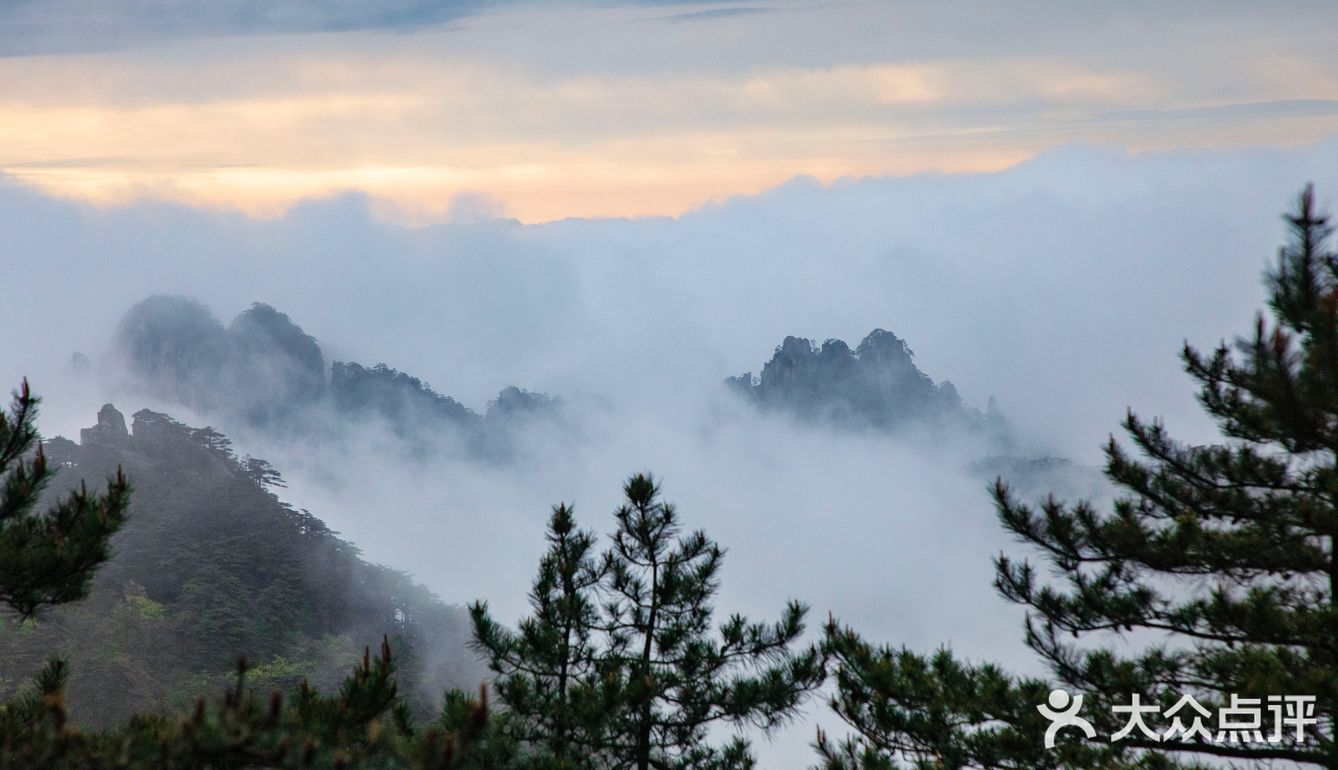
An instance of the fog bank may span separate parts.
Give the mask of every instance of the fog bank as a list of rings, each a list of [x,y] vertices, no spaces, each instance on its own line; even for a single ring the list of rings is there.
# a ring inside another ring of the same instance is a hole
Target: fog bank
[[[982,476],[967,469],[988,452],[969,437],[871,434],[803,425],[749,409],[722,387],[723,378],[759,368],[786,335],[856,342],[876,327],[907,340],[921,370],[954,383],[964,402],[982,409],[991,395],[1032,454],[1056,453],[1090,464],[1128,406],[1167,419],[1173,434],[1196,443],[1214,437],[1175,358],[1183,339],[1205,347],[1247,330],[1263,295],[1259,280],[1284,234],[1279,215],[1308,179],[1330,203],[1338,180],[1338,140],[1302,149],[1128,155],[1070,147],[1000,174],[851,180],[824,187],[802,178],[758,196],[719,201],[676,219],[564,221],[538,225],[465,217],[419,230],[379,223],[359,195],[303,204],[278,221],[154,204],[102,210],[50,199],[12,185],[0,187],[0,260],[8,288],[0,314],[0,381],[9,387],[26,375],[46,400],[43,432],[74,435],[107,399],[128,413],[145,406],[230,433],[239,450],[271,459],[290,480],[284,498],[315,513],[377,560],[412,572],[449,602],[486,598],[507,621],[521,614],[550,504],[570,501],[584,525],[607,533],[622,480],[635,470],[654,470],[689,526],[702,527],[729,549],[720,608],[771,618],[791,595],[813,604],[815,624],[832,611],[873,637],[924,649],[947,641],[964,654],[1022,664],[1020,613],[992,594],[990,556],[1011,545],[995,523]],[[337,444],[281,437],[149,399],[104,375],[112,331],[128,307],[156,292],[194,296],[225,320],[261,300],[290,315],[335,360],[388,363],[477,410],[510,385],[604,404],[581,410],[582,439],[574,444],[544,428],[524,437],[525,452],[510,464],[488,464],[457,457],[406,457],[376,424]],[[773,751],[783,755],[812,736],[804,727]],[[89,356],[89,373],[69,365],[76,350]]]

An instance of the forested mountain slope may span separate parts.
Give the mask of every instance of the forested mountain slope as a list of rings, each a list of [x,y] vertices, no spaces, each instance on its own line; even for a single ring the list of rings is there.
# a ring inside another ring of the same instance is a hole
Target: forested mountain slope
[[[52,652],[69,656],[73,671],[67,696],[74,715],[84,723],[113,724],[135,712],[187,706],[201,693],[215,691],[233,680],[237,657],[246,654],[252,667],[248,676],[260,688],[289,688],[305,678],[327,690],[337,684],[364,649],[388,635],[400,661],[400,683],[424,712],[438,707],[444,687],[475,688],[486,674],[466,647],[470,627],[464,610],[446,605],[403,573],[361,560],[356,547],[340,538],[313,515],[282,502],[268,488],[283,481],[264,460],[235,457],[226,438],[212,429],[194,429],[147,409],[134,415],[131,431],[118,411],[108,404],[100,411],[98,425],[82,432],[80,444],[58,437],[44,444],[49,461],[61,467],[53,493],[87,481],[92,488],[121,466],[133,485],[129,521],[113,541],[114,558],[98,572],[88,600],[55,609],[24,623],[8,619],[0,627],[0,658],[6,662],[0,697],[10,697]]]

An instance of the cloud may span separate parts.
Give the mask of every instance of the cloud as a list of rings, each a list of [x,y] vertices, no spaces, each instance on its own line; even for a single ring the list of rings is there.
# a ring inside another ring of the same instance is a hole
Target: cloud
[[[845,180],[829,184],[800,179],[761,194],[721,200],[675,219],[560,221],[538,226],[488,219],[501,213],[494,201],[463,198],[452,223],[411,229],[378,221],[376,199],[361,194],[310,201],[271,221],[159,203],[101,209],[55,200],[12,184],[0,186],[0,261],[28,264],[35,296],[67,297],[81,308],[77,314],[43,313],[65,348],[48,352],[40,338],[19,334],[39,308],[8,305],[5,349],[17,360],[64,361],[70,352],[102,349],[96,330],[110,328],[127,307],[155,291],[196,296],[227,318],[261,300],[293,316],[336,358],[395,365],[478,407],[509,384],[553,392],[636,392],[650,382],[675,391],[685,379],[711,389],[721,378],[759,367],[786,334],[856,341],[877,326],[908,339],[929,374],[953,381],[968,401],[979,406],[993,393],[1010,416],[1079,434],[1065,451],[1088,451],[1138,393],[1149,393],[1149,372],[1164,385],[1182,383],[1173,355],[1182,336],[1208,343],[1236,329],[1240,308],[1254,307],[1259,274],[1277,245],[1279,211],[1306,180],[1338,177],[1331,140],[1303,149],[1128,154],[1074,147],[1052,152],[1010,171],[986,174]],[[1075,382],[1040,375],[1055,345],[1080,356],[1088,337],[1110,341],[1110,363]],[[1086,422],[1056,406],[1019,415],[1043,384],[1045,405],[1106,399],[1105,413]],[[1175,288],[1190,280],[1216,311],[1202,312],[1176,298]],[[1141,353],[1139,340],[1160,340],[1161,358]],[[429,357],[419,342],[428,330],[441,330]],[[1115,286],[1134,298],[1151,291],[1135,313]],[[1137,271],[1167,278],[1147,287]],[[1193,416],[1198,409],[1187,399],[1177,412]],[[1036,341],[1063,329],[1062,337],[1044,345]],[[1022,294],[1046,297],[1037,307]]]
[[[504,2],[485,4],[449,4],[293,5],[261,12],[244,3],[225,3],[182,28],[218,28],[211,38],[164,37],[159,43],[109,52],[0,58],[0,170],[49,192],[107,204],[149,198],[277,216],[298,200],[360,190],[418,223],[442,218],[460,194],[499,200],[510,215],[531,222],[569,217],[677,214],[717,197],[762,191],[800,173],[828,182],[844,177],[1000,170],[1063,144],[1090,143],[1137,149],[1307,145],[1332,131],[1332,103],[1338,100],[1338,57],[1322,34],[1325,7],[1300,4],[1260,14],[1243,5],[1226,5],[1209,20],[1174,3],[1158,6],[1134,35],[1127,19],[1102,7],[1078,12],[1066,4],[810,3]],[[134,34],[174,29],[173,15],[193,4],[101,4],[92,12],[59,3],[14,5],[11,25],[24,40],[90,22],[90,13],[163,16],[161,23],[120,25]],[[345,29],[356,23],[398,25],[394,36],[367,29],[270,37],[236,31],[240,26]],[[437,14],[467,12],[450,24],[428,23]],[[1234,44],[1243,29],[1251,36],[1247,50]],[[117,40],[118,22],[96,40]]]
[[[764,13],[775,12],[773,8],[757,6],[727,6],[717,8],[679,13],[660,17],[659,21],[675,23],[694,22],[751,16]]]
[[[721,379],[760,366],[786,334],[857,341],[875,327],[891,329],[916,349],[918,365],[980,407],[991,394],[1031,447],[1092,463],[1127,406],[1166,419],[1173,434],[1195,442],[1214,438],[1174,357],[1184,339],[1206,347],[1247,328],[1262,295],[1258,280],[1283,234],[1278,213],[1308,178],[1334,201],[1338,140],[1330,137],[1338,83],[1331,5],[1223,3],[1209,16],[1187,2],[1128,8],[1061,2],[683,4],[644,2],[282,4],[134,2],[91,5],[9,3],[0,48],[0,266],[21,286],[0,303],[0,388],[26,374],[46,398],[43,430],[75,436],[103,402],[165,410],[196,424],[209,420],[79,374],[70,353],[100,357],[122,312],[151,293],[194,296],[227,319],[260,300],[292,316],[332,359],[390,363],[478,410],[505,385],[590,398],[583,444],[534,430],[524,460],[504,468],[385,451],[395,440],[368,425],[348,444],[296,442],[222,423],[241,450],[272,459],[290,481],[288,500],[313,510],[378,560],[410,571],[453,602],[486,597],[506,620],[520,616],[549,504],[573,501],[584,524],[606,532],[620,481],[633,470],[655,469],[686,518],[729,547],[721,608],[769,618],[790,595],[837,614],[875,638],[1021,663],[1017,612],[990,591],[990,556],[1013,546],[996,527],[980,478],[964,469],[980,447],[822,431],[748,413],[722,391]],[[807,766],[807,725],[771,751],[777,767]]]
[[[321,0],[186,0],[115,0],[93,4],[70,0],[5,0],[0,6],[6,21],[0,36],[0,57],[101,52],[167,45],[194,40],[232,37],[371,32],[409,33],[509,7],[545,4],[526,0],[344,0],[338,3]],[[690,0],[605,0],[571,5],[708,7],[664,17],[667,21],[707,20],[765,12],[762,7],[726,5],[722,7]]]
[[[1198,72],[1174,74],[1134,62],[1087,61],[1024,53],[986,61],[947,54],[919,61],[835,61],[819,66],[768,64],[746,69],[685,67],[676,71],[551,71],[546,61],[506,63],[469,47],[487,39],[504,48],[525,41],[539,18],[552,18],[576,49],[602,44],[596,32],[634,12],[603,9],[576,13],[584,22],[516,13],[517,27],[446,30],[404,39],[344,38],[274,47],[253,40],[109,55],[0,59],[0,79],[11,85],[0,98],[0,167],[13,177],[56,194],[109,204],[147,198],[238,209],[274,217],[299,200],[360,190],[379,200],[380,209],[424,222],[442,218],[459,195],[483,196],[500,202],[511,216],[531,222],[569,217],[677,214],[720,196],[758,192],[800,173],[829,182],[844,176],[1000,170],[1064,143],[1085,142],[1137,149],[1310,143],[1329,133],[1338,80],[1326,81],[1322,61],[1309,86],[1251,58],[1228,85],[1198,83]],[[796,20],[819,21],[797,11],[750,22],[750,33],[791,29]],[[629,37],[651,43],[643,26],[624,25]]]
[[[1338,99],[1290,99],[1284,100],[1213,105],[1167,110],[1130,110],[1106,113],[1097,116],[1096,120],[1139,122],[1217,121],[1244,118],[1264,118],[1280,116],[1332,116],[1338,113]]]
[[[97,361],[125,309],[152,293],[194,295],[226,319],[261,300],[292,316],[332,359],[387,363],[478,409],[507,384],[563,395],[599,394],[609,406],[583,416],[588,440],[573,447],[539,430],[528,437],[525,461],[503,468],[453,460],[416,460],[385,450],[390,439],[369,427],[363,441],[337,445],[291,442],[219,423],[242,451],[272,460],[290,482],[286,499],[321,516],[374,559],[410,571],[450,601],[487,598],[506,620],[520,617],[549,504],[574,501],[583,524],[607,532],[621,479],[635,470],[654,469],[690,525],[702,527],[729,549],[720,608],[771,617],[789,595],[811,602],[819,620],[830,610],[875,638],[926,649],[948,641],[960,654],[1023,663],[1018,611],[992,594],[989,557],[1016,549],[995,523],[981,479],[963,470],[975,448],[815,430],[750,414],[726,396],[721,379],[760,366],[786,334],[856,341],[876,326],[892,330],[914,348],[918,365],[936,379],[950,379],[967,402],[982,406],[990,394],[1029,443],[1093,465],[1127,407],[1165,418],[1172,435],[1197,443],[1216,437],[1175,358],[1183,339],[1205,348],[1248,329],[1264,295],[1259,280],[1284,234],[1280,213],[1308,178],[1331,208],[1338,195],[1338,138],[1302,148],[1128,153],[1068,146],[1003,172],[821,182],[800,178],[757,195],[724,199],[675,218],[569,221],[535,225],[486,218],[490,206],[464,207],[458,220],[416,229],[381,222],[367,195],[305,202],[272,221],[161,203],[99,208],[43,196],[19,185],[0,185],[0,263],[16,285],[0,308],[0,384],[27,375],[45,399],[42,430],[74,436],[108,399],[127,412],[151,407],[199,425],[209,420],[77,377],[68,362],[76,350]],[[784,733],[771,766],[805,767],[809,724]]]
[[[285,0],[277,3],[260,0],[195,0],[187,3],[164,0],[124,0],[92,4],[69,0],[8,0],[1,9],[5,15],[4,33],[0,35],[0,57],[116,50],[200,38],[235,36],[358,31],[402,31],[438,24],[475,13],[492,4],[487,0],[375,0],[359,2],[322,2],[318,0]]]

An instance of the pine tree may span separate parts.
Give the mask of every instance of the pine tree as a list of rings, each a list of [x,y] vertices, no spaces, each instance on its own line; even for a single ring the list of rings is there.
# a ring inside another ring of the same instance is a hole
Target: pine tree
[[[817,650],[790,651],[803,632],[807,607],[792,601],[776,624],[752,623],[735,614],[714,630],[712,602],[719,588],[718,572],[725,552],[700,530],[683,535],[675,506],[660,499],[660,490],[650,475],[636,474],[624,485],[625,502],[615,513],[618,525],[604,563],[610,575],[602,628],[608,635],[609,648],[602,660],[604,675],[621,682],[623,707],[612,727],[609,746],[616,759],[610,766],[640,770],[679,768],[746,768],[754,765],[746,740],[738,735],[721,748],[706,741],[710,725],[751,723],[769,729],[782,723],[796,711],[807,694],[821,684],[825,672]]]
[[[1204,355],[1186,344],[1182,354],[1186,370],[1199,385],[1199,400],[1218,425],[1224,439],[1208,447],[1174,442],[1160,421],[1144,421],[1130,412],[1123,425],[1142,459],[1111,440],[1106,449],[1108,477],[1125,492],[1107,513],[1084,501],[1069,506],[1050,497],[1035,507],[1019,502],[1000,480],[993,493],[1004,528],[1041,552],[1060,579],[1048,582],[1030,562],[998,557],[996,586],[1005,598],[1029,608],[1025,642],[1045,661],[1051,679],[1016,679],[993,667],[964,665],[945,652],[927,659],[903,649],[875,648],[833,622],[827,629],[827,647],[838,663],[835,710],[859,735],[843,746],[818,739],[826,768],[886,768],[904,760],[917,767],[1193,767],[1205,757],[1227,758],[1254,768],[1277,762],[1338,769],[1334,730],[1338,696],[1338,556],[1334,546],[1338,531],[1338,256],[1324,247],[1330,231],[1307,187],[1289,220],[1291,239],[1267,279],[1271,321],[1260,315],[1251,334]],[[1268,699],[1287,695],[1315,697],[1314,722],[1299,741],[1291,720],[1278,741],[1218,741],[1219,708],[1260,708],[1265,738],[1288,706]],[[1041,749],[1041,734],[1049,723],[1036,712],[1052,686],[1085,694],[1082,714],[1097,730],[1093,741],[1066,730],[1054,752]],[[1189,695],[1211,715],[1201,721],[1213,735],[1192,731],[1194,714],[1181,710],[1183,730],[1136,730],[1119,742],[1109,742],[1130,720],[1112,708],[1129,706],[1133,695],[1166,711]]]
[[[197,429],[189,429],[187,433],[191,439],[204,446],[219,457],[227,461],[235,460],[235,454],[231,447],[232,441],[211,426]]]
[[[457,690],[446,692],[441,714],[420,742],[420,752],[425,761],[419,767],[439,767],[451,770],[498,770],[515,766],[522,756],[520,744],[509,734],[507,714],[496,714],[490,710],[487,684],[480,686],[477,698]]]
[[[285,488],[287,485],[280,472],[266,460],[247,455],[242,458],[239,464],[241,469],[245,475],[255,481],[257,485],[267,489],[271,487]]]
[[[7,415],[0,411],[0,557],[0,601],[25,618],[42,608],[82,599],[87,595],[95,570],[110,557],[110,540],[125,520],[130,488],[122,472],[109,481],[105,495],[90,494],[86,488],[64,497],[43,513],[34,512],[40,497],[56,471],[48,466],[35,425],[39,399],[32,395],[25,379]]]
[[[543,556],[529,597],[533,614],[521,621],[516,632],[508,631],[489,616],[486,603],[476,602],[470,609],[474,627],[476,648],[485,655],[498,676],[493,685],[507,710],[504,728],[514,739],[532,748],[530,763],[555,768],[588,767],[588,748],[601,740],[593,730],[603,712],[595,668],[596,651],[592,637],[598,606],[597,589],[604,576],[594,554],[595,534],[577,529],[572,509],[564,504],[554,507],[547,531],[548,550]]]
[[[738,735],[720,747],[707,740],[713,724],[775,727],[789,718],[824,677],[821,655],[814,647],[796,651],[807,608],[792,601],[777,624],[755,624],[736,614],[715,628],[713,602],[724,551],[701,532],[682,535],[676,509],[659,499],[659,489],[650,475],[635,475],[626,483],[611,546],[598,561],[592,558],[593,536],[578,532],[567,508],[559,505],[550,524],[550,549],[543,559],[531,599],[536,613],[522,622],[514,635],[499,629],[480,604],[475,606],[476,637],[498,673],[497,689],[525,730],[522,734],[535,759],[561,759],[556,767],[589,767],[604,770],[730,770],[753,766],[748,742]],[[562,672],[569,678],[563,705]]]

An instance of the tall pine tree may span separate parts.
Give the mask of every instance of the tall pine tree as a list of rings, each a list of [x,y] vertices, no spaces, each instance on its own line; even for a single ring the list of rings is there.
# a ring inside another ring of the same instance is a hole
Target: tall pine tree
[[[1051,679],[1014,679],[995,667],[964,665],[945,652],[926,658],[903,649],[876,648],[834,623],[827,628],[827,647],[838,663],[834,710],[857,731],[857,738],[841,746],[820,737],[819,749],[828,768],[916,766],[964,768],[1109,767],[1190,767],[1210,756],[1262,768],[1279,761],[1338,770],[1334,728],[1338,697],[1338,557],[1334,546],[1338,531],[1338,256],[1324,247],[1330,230],[1307,187],[1288,221],[1292,237],[1267,277],[1271,320],[1260,315],[1251,334],[1206,354],[1184,346],[1185,369],[1199,384],[1199,401],[1220,427],[1222,442],[1204,447],[1174,442],[1161,423],[1128,415],[1123,427],[1143,458],[1135,457],[1112,438],[1106,449],[1108,477],[1126,493],[1106,512],[1084,501],[1070,506],[1049,497],[1036,507],[1019,502],[1000,480],[993,493],[1004,528],[1038,550],[1060,579],[1050,582],[1030,562],[998,557],[996,586],[1005,598],[1029,608],[1025,641],[1046,663]],[[1053,685],[1086,695],[1082,715],[1097,729],[1093,740],[1066,729],[1054,751],[1041,747],[1047,721],[1036,711]],[[1269,699],[1289,695],[1315,696],[1315,722],[1298,741],[1293,722],[1274,739],[1276,719],[1289,707]],[[1259,709],[1263,741],[1218,734],[1220,708]],[[1112,709],[1129,706],[1133,694],[1162,710],[1160,727],[1110,739],[1127,726],[1129,715]],[[1164,714],[1188,695],[1207,711],[1203,732],[1192,730],[1195,714],[1181,709],[1183,732]]]
[[[497,675],[494,686],[507,711],[502,730],[530,749],[526,763],[563,770],[589,766],[589,748],[603,741],[598,729],[604,711],[595,667],[596,651],[591,635],[597,617],[598,599],[596,592],[604,574],[594,552],[596,535],[577,528],[572,509],[564,504],[554,507],[546,535],[550,547],[542,558],[529,598],[533,614],[521,621],[515,633],[492,620],[485,603],[476,602],[470,609],[475,631],[475,646],[486,656]]]
[[[747,741],[739,735],[719,746],[709,741],[711,726],[751,724],[769,729],[787,720],[824,677],[822,659],[816,648],[797,649],[807,608],[793,601],[775,624],[751,623],[738,614],[715,626],[713,602],[724,551],[700,531],[683,534],[675,507],[660,500],[658,487],[649,475],[634,475],[626,484],[611,546],[597,563],[587,561],[592,540],[567,541],[556,535],[575,526],[555,515],[550,531],[550,551],[544,558],[532,597],[563,596],[562,583],[549,577],[550,563],[563,563],[583,579],[569,584],[580,598],[533,601],[535,615],[522,621],[518,634],[502,633],[481,606],[475,610],[476,637],[500,675],[497,686],[504,700],[523,704],[517,715],[535,726],[529,748],[539,757],[556,755],[560,744],[570,765],[608,770],[733,770],[754,765]],[[579,671],[576,696],[568,689],[568,712],[557,709],[561,672]],[[575,721],[559,734],[553,715],[569,712]],[[562,646],[573,622],[570,638],[589,641]]]
[[[795,713],[807,694],[821,684],[825,672],[817,650],[792,651],[803,631],[807,607],[792,600],[775,624],[752,623],[737,613],[713,630],[713,599],[719,588],[718,572],[725,552],[700,530],[683,535],[675,506],[660,499],[659,488],[650,475],[636,474],[624,485],[625,503],[614,513],[618,524],[606,562],[610,577],[603,626],[610,644],[604,659],[605,673],[623,683],[623,706],[613,727],[610,746],[618,760],[613,767],[659,770],[697,768],[747,768],[754,764],[746,741],[738,735],[721,748],[706,741],[710,725],[749,723],[771,729]]]

